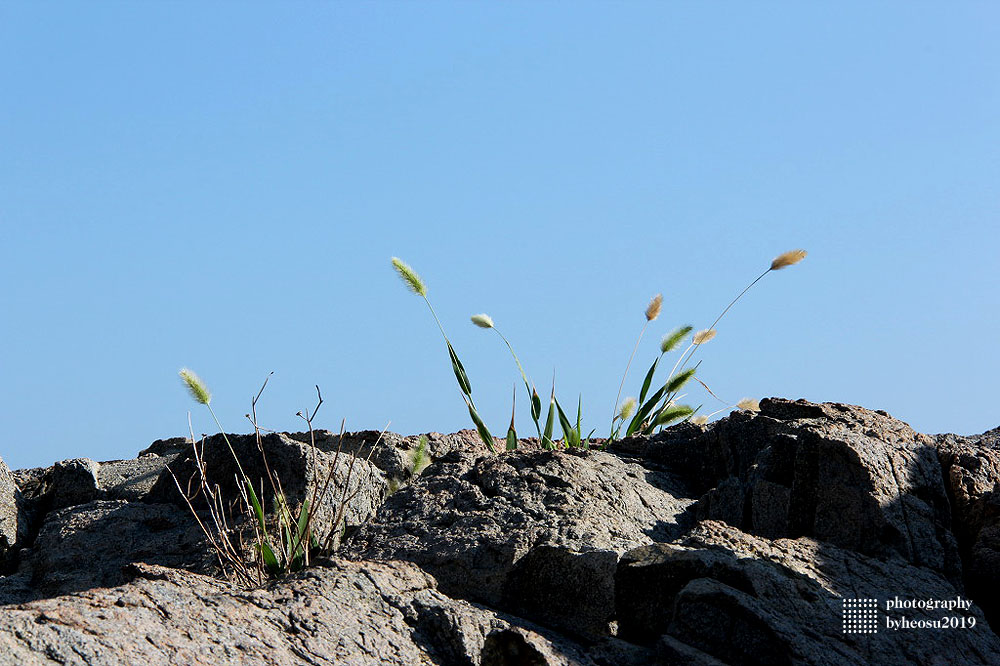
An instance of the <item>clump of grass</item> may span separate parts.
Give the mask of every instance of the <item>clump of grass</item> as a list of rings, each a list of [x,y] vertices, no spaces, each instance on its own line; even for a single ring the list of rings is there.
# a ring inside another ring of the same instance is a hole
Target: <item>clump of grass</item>
[[[426,284],[419,276],[414,269],[397,257],[391,257],[391,264],[404,283],[413,293],[422,297],[433,317],[446,343],[453,371],[472,420],[480,437],[490,451],[496,453],[492,435],[479,415],[472,397],[472,388],[465,370],[427,296],[427,289]]]
[[[637,398],[628,398],[621,404],[621,398],[631,365],[648,326],[661,315],[663,303],[662,294],[654,295],[644,311],[645,321],[630,355],[616,397],[609,436],[605,446],[623,436],[646,435],[687,418],[697,424],[705,424],[709,417],[695,414],[701,409],[678,402],[685,396],[679,393],[693,378],[714,397],[718,398],[705,383],[694,376],[701,362],[691,367],[686,367],[699,349],[716,337],[718,324],[734,305],[758,282],[770,272],[783,269],[801,262],[807,254],[805,250],[793,250],[777,256],[767,269],[745,287],[723,310],[711,325],[692,334],[693,326],[678,327],[661,339],[659,354],[646,372]],[[557,448],[552,438],[556,416],[563,431],[563,447],[587,447],[594,430],[584,438],[582,434],[582,395],[579,399],[575,423],[569,419],[555,395],[554,377],[548,412],[544,427],[541,423],[541,400],[508,339],[498,330],[492,317],[484,313],[471,316],[472,323],[481,328],[494,330],[507,347],[518,368],[528,396],[532,419],[543,448]],[[396,258],[392,258],[393,266],[410,289],[426,301],[447,343],[453,367],[465,400],[478,431],[492,452],[492,439],[474,407],[467,377],[426,295],[426,286],[412,268]],[[685,350],[679,353],[671,370],[661,384],[654,390],[656,373],[663,358],[669,353],[679,348],[691,334],[690,342]],[[516,448],[517,443],[513,413],[508,431],[508,449]],[[751,411],[757,410],[756,402],[748,399],[732,406]]]
[[[191,429],[193,454],[198,486],[208,505],[209,528],[193,506],[189,483],[186,493],[176,476],[170,471],[178,489],[216,553],[223,573],[233,581],[251,587],[257,586],[269,578],[276,578],[308,566],[312,552],[328,552],[346,513],[346,507],[359,490],[349,495],[349,487],[356,457],[351,458],[330,529],[323,539],[316,531],[316,509],[326,498],[341,452],[342,443],[338,448],[326,477],[322,483],[314,483],[311,496],[303,499],[297,507],[291,506],[282,488],[281,479],[270,469],[264,449],[256,416],[256,405],[268,382],[267,378],[252,403],[249,418],[254,426],[256,442],[273,495],[273,509],[270,517],[266,515],[259,495],[211,405],[211,394],[202,380],[191,370],[184,368],[178,373],[195,402],[207,406],[238,468],[237,485],[240,494],[236,517],[251,528],[254,536],[252,564],[248,563],[241,539],[239,526],[234,523],[232,505],[223,499],[220,486],[210,482],[204,458],[204,439],[199,445]],[[317,385],[318,402],[314,410],[297,413],[308,424],[314,466],[317,460],[313,421],[324,400]],[[343,441],[343,422],[339,441]]]

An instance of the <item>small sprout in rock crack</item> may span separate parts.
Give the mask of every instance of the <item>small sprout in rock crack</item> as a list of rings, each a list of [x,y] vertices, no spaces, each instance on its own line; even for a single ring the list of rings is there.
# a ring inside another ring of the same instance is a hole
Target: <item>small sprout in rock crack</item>
[[[409,471],[412,477],[418,476],[430,463],[430,457],[427,450],[428,444],[428,439],[426,435],[420,435],[417,446],[410,455]]]

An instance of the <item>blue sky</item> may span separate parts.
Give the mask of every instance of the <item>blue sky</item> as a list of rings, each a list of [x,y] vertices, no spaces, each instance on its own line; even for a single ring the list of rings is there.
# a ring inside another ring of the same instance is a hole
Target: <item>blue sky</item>
[[[487,311],[512,342],[543,394],[555,368],[558,394],[569,404],[582,392],[585,425],[606,432],[619,382],[651,295],[664,293],[664,311],[645,336],[625,392],[633,395],[662,335],[678,323],[703,327],[780,252],[801,247],[811,252],[803,264],[769,275],[732,310],[702,353],[701,377],[725,400],[770,396],[840,401],[886,410],[922,431],[976,433],[1000,425],[996,401],[1000,230],[1000,11],[994,3],[309,3],[303,4],[109,3],[0,3],[0,372],[0,455],[14,468],[84,456],[100,459],[131,457],[156,438],[186,434],[189,409],[197,432],[212,432],[212,424],[183,391],[176,370],[189,365],[207,381],[226,429],[247,430],[248,403],[269,371],[275,372],[259,410],[263,426],[299,430],[295,412],[312,404],[317,383],[326,398],[317,426],[414,432],[470,427],[439,333],[422,303],[401,286],[388,261],[395,254],[416,267],[470,375],[479,408],[494,431],[505,430],[517,370],[496,337],[469,324],[468,315]],[[528,435],[526,404],[519,402],[519,430]]]

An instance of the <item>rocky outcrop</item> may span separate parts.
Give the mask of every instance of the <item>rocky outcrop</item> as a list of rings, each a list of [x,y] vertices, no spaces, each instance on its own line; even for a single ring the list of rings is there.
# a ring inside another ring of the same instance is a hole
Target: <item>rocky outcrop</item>
[[[132,663],[583,664],[592,666],[794,664],[1000,664],[1000,643],[994,632],[1000,583],[1000,429],[975,437],[921,435],[887,414],[849,405],[769,399],[757,414],[740,412],[707,426],[683,424],[652,437],[620,441],[607,450],[543,452],[529,439],[516,452],[489,453],[473,431],[427,437],[432,464],[414,477],[409,464],[418,437],[316,431],[314,449],[306,432],[262,437],[266,468],[255,437],[230,435],[234,451],[270,509],[268,469],[276,473],[293,505],[329,482],[336,491],[321,502],[324,522],[347,499],[347,542],[305,571],[252,591],[219,581],[218,562],[173,479],[185,486],[195,472],[192,444],[182,439],[157,441],[134,461],[69,460],[41,470],[0,471],[0,553],[9,565],[0,578],[0,655],[12,663]],[[198,450],[224,497],[239,497],[234,459],[222,437],[211,437]],[[876,624],[870,632],[848,631],[847,620],[858,619],[858,599],[877,599]],[[894,599],[963,603],[958,609],[888,609],[885,602]],[[891,625],[904,619],[911,623],[946,619],[961,626],[931,629]],[[387,479],[399,480],[400,490],[389,494]]]
[[[208,577],[169,568],[140,564],[129,566],[130,584],[5,608],[0,628],[0,652],[9,663],[89,665],[154,664],[380,664],[406,666],[417,664],[481,664],[485,666],[532,663],[559,665],[594,664],[582,648],[545,630],[467,603],[450,599],[435,591],[433,579],[413,565],[402,563],[360,563],[329,561],[324,565],[263,589],[245,593]]]
[[[374,518],[354,536],[346,553],[357,558],[401,559],[415,562],[434,575],[445,593],[477,601],[531,618],[544,618],[553,626],[585,636],[607,635],[614,608],[614,573],[620,554],[639,545],[672,538],[681,533],[691,501],[672,495],[669,477],[603,452],[517,452],[481,457],[456,453],[444,457],[425,471],[419,482],[393,495]]]
[[[705,429],[687,425],[650,439],[624,442],[621,449],[665,468],[686,482],[689,492],[700,497],[697,510],[699,519],[719,519],[750,533],[771,538],[811,537],[868,555],[901,558],[907,562],[934,569],[961,587],[961,561],[951,527],[951,512],[934,438],[918,433],[887,414],[844,404],[766,399],[760,402],[760,414],[740,412]]]
[[[951,503],[954,529],[963,557],[966,588],[975,594],[993,624],[1000,624],[1000,507],[1000,428],[976,438],[968,438],[951,435],[938,436],[938,445],[941,464]]]
[[[987,630],[984,615],[975,608],[955,614],[976,621],[981,631],[943,630],[920,632],[917,639],[912,632],[887,630],[883,619],[905,617],[914,622],[940,619],[946,612],[919,608],[882,613],[877,632],[861,635],[844,633],[844,599],[878,599],[909,598],[955,600],[960,593],[938,573],[923,567],[881,561],[810,538],[769,540],[755,537],[720,522],[707,521],[674,543],[659,543],[633,550],[623,557],[616,578],[617,608],[620,636],[642,644],[660,645],[660,651],[681,645],[703,656],[704,663],[718,662],[754,666],[808,664],[816,666],[938,664],[1000,664],[1000,639]]]

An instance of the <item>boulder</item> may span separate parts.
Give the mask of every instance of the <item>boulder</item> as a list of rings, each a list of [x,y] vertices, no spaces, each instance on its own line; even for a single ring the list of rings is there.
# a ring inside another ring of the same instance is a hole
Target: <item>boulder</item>
[[[794,665],[834,666],[878,664],[887,666],[1000,663],[1000,642],[975,604],[966,610],[914,609],[885,610],[887,601],[897,599],[956,600],[961,593],[936,571],[903,563],[891,564],[809,538],[769,540],[747,534],[722,522],[706,521],[674,543],[648,545],[629,552],[622,558],[616,578],[617,614],[620,638],[654,646],[666,663],[740,664],[749,666]],[[877,599],[875,630],[868,633],[850,633],[845,622],[845,599]],[[890,629],[885,620],[938,621],[946,615],[975,621],[975,626],[967,629]]]
[[[293,510],[306,499],[315,500],[315,532],[320,535],[330,535],[332,544],[337,545],[344,528],[358,525],[372,516],[388,494],[388,484],[383,473],[364,460],[351,455],[335,455],[306,445],[283,434],[271,433],[261,437],[259,448],[255,435],[228,435],[229,445],[221,434],[207,438],[198,448],[211,484],[218,484],[222,498],[228,502],[239,500],[242,490],[237,481],[244,472],[254,486],[264,509],[269,512],[274,505],[273,475],[280,480],[281,489]],[[177,481],[190,496],[195,508],[206,508],[205,498],[198,490],[198,476],[193,447],[189,446],[158,478],[144,500],[151,502],[166,502],[186,507],[187,503],[178,491]],[[344,507],[341,525],[333,525],[342,502]]]
[[[722,520],[747,532],[771,538],[808,536],[859,552],[884,558],[895,557],[937,570],[960,588],[962,569],[957,544],[951,532],[951,513],[934,439],[919,433],[885,413],[838,403],[813,404],[802,400],[764,399],[758,414],[738,412],[707,427],[685,425],[648,439],[631,440],[618,444],[615,450],[641,458],[654,467],[668,469],[693,496],[702,495],[697,508],[698,518]]]
[[[605,452],[518,452],[481,457],[459,453],[448,454],[426,469],[416,482],[391,496],[372,521],[362,527],[346,547],[346,553],[355,558],[400,559],[414,562],[435,576],[446,594],[476,601],[589,638],[608,635],[614,608],[613,581],[619,555],[637,546],[674,537],[686,524],[686,512],[693,501],[672,494],[669,477]]]
[[[110,587],[124,582],[123,567],[136,562],[142,562],[214,574],[220,573],[214,553],[190,511],[170,504],[154,504],[99,500],[88,504],[72,506],[50,513],[30,550],[23,556],[22,571],[30,571],[36,596],[53,596],[100,587]]]

